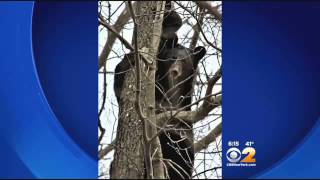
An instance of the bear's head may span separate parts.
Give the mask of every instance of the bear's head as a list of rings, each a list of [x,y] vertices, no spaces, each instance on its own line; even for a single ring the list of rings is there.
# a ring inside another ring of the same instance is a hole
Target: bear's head
[[[156,99],[159,106],[168,109],[175,109],[183,107],[191,103],[191,97],[193,90],[193,82],[195,78],[198,64],[201,59],[203,58],[206,53],[206,49],[201,46],[197,47],[193,50],[184,47],[179,44],[177,47],[165,50],[160,52],[158,56],[158,67],[156,81],[157,86],[156,89]]]

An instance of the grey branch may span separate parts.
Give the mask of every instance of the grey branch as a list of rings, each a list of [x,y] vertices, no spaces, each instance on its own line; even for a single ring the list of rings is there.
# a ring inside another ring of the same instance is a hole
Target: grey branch
[[[191,40],[190,47],[188,48],[193,49],[196,47],[197,42],[199,38],[200,32],[200,28],[198,27],[202,27],[204,17],[205,13],[203,12],[203,8],[200,8],[200,17],[198,21],[199,24],[195,24],[192,29],[194,29],[194,33]]]
[[[210,6],[212,5],[209,2],[205,1],[195,1],[198,6],[202,8],[207,9],[210,14],[214,15],[219,22],[222,22],[222,16],[219,12],[217,7]]]
[[[125,39],[120,35],[114,27],[110,25],[105,22],[100,18],[99,23],[101,25],[105,27],[110,31],[108,32],[112,32],[114,35],[116,37],[122,42],[124,46],[133,52],[135,52],[135,48]],[[138,51],[139,56],[140,56],[144,63],[149,64],[151,63],[139,52]],[[102,54],[99,58],[99,70],[100,68],[100,61]],[[107,60],[103,60],[103,62],[101,63],[104,63]],[[103,66],[103,64],[102,64],[102,68]]]
[[[203,103],[199,108],[194,111],[169,111],[156,115],[157,123],[157,125],[161,127],[164,125],[168,118],[170,119],[173,115],[174,118],[181,119],[184,121],[192,123],[195,123],[205,118],[209,113],[209,112],[217,107],[221,106],[222,102],[222,95],[216,95],[218,96],[213,96],[209,97],[209,101],[207,103]]]
[[[222,123],[219,123],[210,133],[200,140],[194,144],[194,149],[195,153],[196,153],[202,150],[207,148],[211,143],[215,141],[218,136],[221,135],[222,131]]]
[[[111,51],[113,45],[117,37],[116,34],[120,34],[119,33],[123,28],[126,23],[130,20],[130,15],[128,11],[128,10],[127,6],[118,18],[115,24],[112,26],[115,32],[118,32],[116,33],[108,32],[108,38],[99,57],[99,68],[100,70],[103,66],[103,65]],[[101,16],[100,15],[100,20],[103,20]],[[134,7],[136,3],[133,3],[133,5]],[[110,29],[109,30],[110,32]]]
[[[134,49],[131,44],[127,41],[119,34],[115,28],[110,25],[106,23],[100,19],[99,22],[99,23],[105,27],[110,31],[108,32],[112,32],[114,36],[118,38],[124,45],[124,46],[132,51],[134,51]],[[99,68],[100,70],[100,59],[102,58],[102,54],[99,58]],[[105,60],[102,60],[102,65],[101,67],[103,67],[103,62],[104,64]]]
[[[99,57],[99,69],[101,69],[102,68],[104,63],[107,59],[111,51],[113,45],[116,40],[117,36],[123,28],[125,24],[129,21],[130,17],[130,15],[128,11],[128,7],[126,7],[118,18],[116,22],[112,27],[112,29],[115,31],[111,31],[108,27],[109,32],[108,33],[108,38],[106,43],[105,44]],[[103,21],[103,19],[100,15],[100,20]],[[136,4],[135,2],[134,5]],[[117,33],[114,33],[115,32]]]
[[[206,92],[206,93],[203,104],[197,109],[194,111],[169,111],[161,113],[157,115],[156,114],[157,124],[158,126],[162,127],[165,123],[167,119],[172,117],[176,118],[181,119],[188,122],[195,123],[203,119],[208,115],[210,111],[222,105],[222,96],[221,94],[217,94],[213,96],[211,96],[213,88],[213,87],[222,76],[222,75],[221,67],[214,75],[213,77],[208,80],[208,86]]]
[[[202,27],[200,25],[199,21],[194,13],[193,11],[192,13],[192,11],[181,4],[177,2],[175,3],[180,6],[180,7],[186,11],[197,21],[196,25],[197,25],[203,37],[206,42],[207,43],[212,47],[217,50],[217,51],[222,52],[222,49],[213,44],[212,42],[208,40],[204,32],[203,31]]]
[[[115,145],[115,140],[114,140],[110,143],[112,144],[110,144],[99,152],[99,159],[101,159],[113,150]]]

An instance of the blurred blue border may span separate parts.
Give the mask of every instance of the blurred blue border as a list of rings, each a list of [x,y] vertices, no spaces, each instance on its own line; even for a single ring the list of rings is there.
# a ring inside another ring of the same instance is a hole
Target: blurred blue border
[[[1,145],[0,152],[1,165],[0,178],[96,178],[98,173],[97,154],[97,59],[97,3],[58,3],[48,2],[53,5],[55,4],[61,8],[53,10],[51,6],[34,7],[34,2],[0,2],[0,50],[0,81],[1,85],[0,92],[0,119],[1,123],[0,130],[0,141]],[[42,25],[32,24],[33,12],[40,12],[40,8],[51,13],[51,17],[45,17],[38,22]],[[43,79],[58,79],[62,83],[58,88],[68,93],[61,94],[57,91],[48,93],[48,88],[57,88],[57,84],[45,84]],[[79,17],[84,28],[72,29],[66,24],[72,24]],[[57,64],[45,73],[40,73],[44,68],[40,63],[54,64],[53,60]],[[70,67],[71,62],[77,73],[66,74],[65,67]],[[52,17],[62,17],[66,11],[71,13],[69,18],[64,17],[53,21]],[[67,50],[72,51],[78,50],[70,60]],[[64,106],[69,103],[65,112],[60,112],[58,106]],[[66,45],[65,37],[69,37],[71,41]],[[78,119],[75,113],[82,115],[84,119]],[[49,30],[40,28],[49,25]],[[76,88],[78,92],[68,94]],[[53,94],[58,99],[52,100]],[[84,39],[78,36],[85,34]],[[41,29],[41,32],[31,31]],[[62,115],[69,118],[61,118]],[[33,54],[33,44],[35,53]],[[67,113],[63,115],[59,113]]]
[[[228,150],[228,141],[238,140],[241,144],[240,149],[244,148],[244,142],[254,140],[256,152],[257,167],[226,167],[227,160],[224,153],[223,158],[223,178],[245,178],[264,177],[273,178],[320,177],[320,173],[312,173],[312,169],[320,165],[318,160],[307,160],[313,157],[317,157],[316,153],[307,150],[319,148],[320,144],[313,141],[318,135],[310,135],[311,138],[306,138],[315,127],[320,116],[320,56],[319,51],[320,33],[320,2],[296,2],[292,3],[280,2],[223,2],[223,59],[224,63],[223,72],[223,92],[224,96],[223,105],[223,153]],[[310,172],[300,166],[309,166],[311,163]],[[290,159],[291,165],[282,162]],[[299,152],[309,152],[303,155]],[[284,164],[288,167],[280,167]],[[273,170],[277,166],[277,171]],[[303,156],[306,160],[302,161]],[[292,159],[300,159],[295,161]]]
[[[320,122],[319,119],[317,123],[312,130],[302,142],[302,143],[284,158],[272,167],[268,169],[256,176],[256,178],[261,179],[282,178],[280,179],[289,178],[301,179],[305,178],[309,179],[316,178],[320,177],[319,169],[320,161],[320,154],[318,153],[318,149],[320,137]]]

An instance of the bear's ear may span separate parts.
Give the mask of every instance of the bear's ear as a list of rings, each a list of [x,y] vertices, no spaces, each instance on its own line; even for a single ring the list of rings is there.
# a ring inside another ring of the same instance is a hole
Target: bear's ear
[[[203,46],[199,46],[195,48],[193,52],[193,62],[195,67],[197,67],[197,66],[199,62],[204,56],[206,54],[206,50]]]

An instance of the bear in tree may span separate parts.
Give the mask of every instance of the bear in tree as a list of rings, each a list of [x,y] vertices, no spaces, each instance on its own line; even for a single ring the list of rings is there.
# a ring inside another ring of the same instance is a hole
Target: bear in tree
[[[172,9],[170,1],[166,1],[166,5],[162,27],[162,32],[157,56],[156,87],[155,96],[156,94],[156,113],[179,109],[188,111],[192,109],[187,105],[191,104],[195,76],[199,61],[203,58],[206,53],[205,48],[200,46],[193,49],[186,48],[178,43],[178,37],[176,33],[182,25],[182,20],[178,13]],[[165,128],[166,130],[161,133],[159,137],[163,154],[163,158],[169,160],[167,161],[168,176],[172,179],[192,178],[194,157],[193,142],[193,134],[192,123],[188,123],[178,119],[172,118]],[[127,54],[123,60],[116,66],[114,80],[114,90],[119,104],[121,104],[121,93],[126,73],[134,65],[133,54]],[[170,159],[172,163],[169,166]]]

